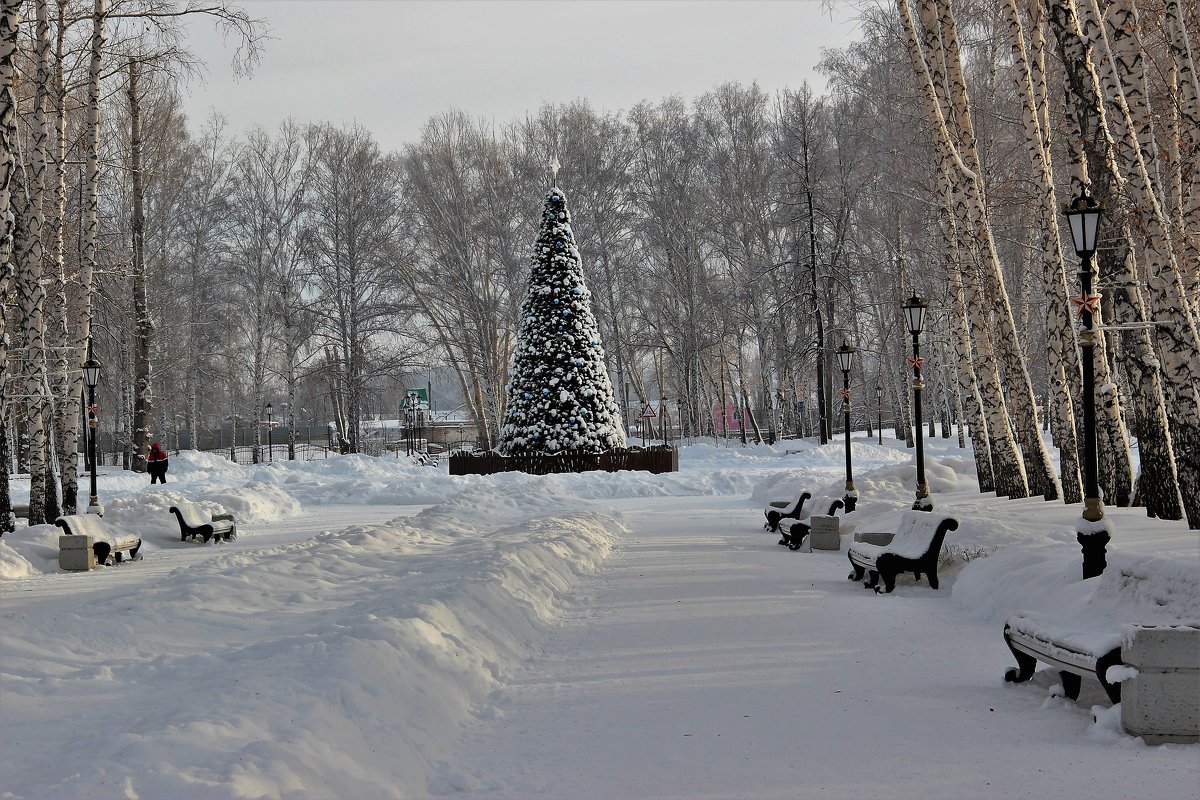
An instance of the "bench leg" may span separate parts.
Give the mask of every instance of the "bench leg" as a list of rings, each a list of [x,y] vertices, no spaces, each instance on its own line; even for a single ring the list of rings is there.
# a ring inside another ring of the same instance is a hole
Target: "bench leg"
[[[1109,668],[1122,663],[1120,648],[1117,648],[1097,658],[1096,673],[1097,677],[1113,705],[1121,702],[1121,683],[1108,683],[1106,675]]]
[[[1063,687],[1065,696],[1069,699],[1073,701],[1078,699],[1081,683],[1081,676],[1067,671],[1060,671],[1059,674],[1061,683]]]
[[[771,511],[766,513],[766,522],[765,527],[771,532],[776,532],[778,529],[778,524],[781,518],[779,512],[775,511]]]
[[[1013,647],[1006,631],[1005,640],[1017,663],[1017,668],[1009,668],[1004,675],[1005,682],[1020,683],[1028,681],[1034,674],[1037,662],[1034,657]]]
[[[872,586],[877,593],[890,593],[894,590],[897,573],[889,571],[872,572],[872,574],[883,579],[884,587],[881,591],[876,582]]]
[[[206,544],[209,542],[213,535],[209,532],[205,532],[201,534],[203,543]]]
[[[181,534],[181,542],[186,542],[188,538],[190,533],[184,532],[182,533]]]
[[[864,568],[852,563],[852,571],[848,576],[848,580],[861,581],[864,575]]]
[[[868,581],[864,583],[864,588],[877,589],[880,576],[880,574],[877,569],[872,569],[868,571]]]

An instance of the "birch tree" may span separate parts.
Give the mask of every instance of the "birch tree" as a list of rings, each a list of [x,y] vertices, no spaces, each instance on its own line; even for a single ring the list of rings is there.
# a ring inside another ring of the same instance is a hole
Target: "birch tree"
[[[0,5],[0,297],[7,296],[16,271],[13,264],[15,219],[13,212],[12,196],[16,166],[17,129],[16,125],[15,60],[20,22],[21,0],[1,0]],[[14,530],[15,519],[12,513],[9,483],[9,458],[7,430],[10,404],[7,382],[8,377],[9,339],[5,316],[0,310],[0,534]]]

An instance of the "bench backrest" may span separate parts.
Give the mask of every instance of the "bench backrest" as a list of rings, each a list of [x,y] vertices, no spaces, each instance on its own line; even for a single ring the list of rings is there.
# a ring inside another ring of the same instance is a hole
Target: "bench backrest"
[[[939,533],[944,534],[957,529],[958,521],[947,515],[929,512],[909,510],[904,512],[892,542],[885,547],[886,552],[913,559],[919,558],[926,553]]]
[[[812,500],[805,509],[803,516],[808,517],[813,515],[824,516],[832,516],[836,515],[837,511],[844,508],[844,500],[840,497],[821,496]]]
[[[55,523],[68,534],[75,535],[91,535],[94,541],[107,541],[114,537],[101,518],[95,514],[84,514],[82,515],[66,515],[58,517]]]
[[[208,515],[204,514],[196,505],[182,502],[174,505],[169,509],[172,513],[177,513],[185,524],[189,527],[193,528],[211,524],[211,520]]]

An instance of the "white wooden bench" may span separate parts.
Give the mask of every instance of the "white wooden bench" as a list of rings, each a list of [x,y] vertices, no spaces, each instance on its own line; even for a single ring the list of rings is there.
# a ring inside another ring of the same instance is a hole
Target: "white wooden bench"
[[[958,522],[950,516],[912,510],[903,512],[898,528],[890,543],[883,545],[855,542],[850,545],[847,553],[853,569],[847,579],[862,580],[865,571],[870,573],[870,578],[864,585],[880,593],[879,580],[883,580],[883,592],[893,592],[898,574],[912,572],[918,581],[923,573],[934,590],[938,588],[937,564],[946,533],[958,529]]]
[[[780,520],[788,518],[800,518],[803,514],[804,503],[811,498],[811,493],[807,491],[802,491],[792,499],[778,499],[769,501],[764,510],[766,521],[764,525],[770,532],[777,532]]]
[[[94,554],[98,565],[109,565],[127,560],[140,560],[138,553],[142,544],[141,538],[134,534],[116,532],[109,527],[100,516],[93,514],[59,516],[54,523],[71,536],[92,536]]]
[[[1122,556],[1111,560],[1103,575],[1084,582],[1095,586],[1087,603],[1068,618],[1053,614],[1023,611],[1010,615],[1005,622],[1004,638],[1018,665],[1005,671],[1005,681],[1021,683],[1031,680],[1039,661],[1058,671],[1064,695],[1073,700],[1078,700],[1082,677],[1095,678],[1113,704],[1121,702],[1120,674],[1110,674],[1110,668],[1124,663],[1122,627],[1170,625],[1197,626],[1200,622],[1195,616],[1200,607],[1200,599],[1194,567],[1159,557]],[[1183,669],[1188,658],[1176,657],[1175,669]],[[1165,702],[1164,695],[1159,695],[1157,702]]]
[[[189,537],[194,540],[198,535],[205,544],[211,539],[221,542],[236,538],[236,525],[232,514],[219,514],[207,515],[194,504],[180,502],[168,509],[178,520],[181,532],[181,541],[186,541]]]
[[[781,538],[778,543],[787,547],[792,550],[798,550],[811,529],[811,517],[815,515],[820,516],[835,516],[837,511],[844,508],[844,500],[840,497],[821,496],[806,504],[802,517],[790,520],[780,520],[778,527],[781,533]]]

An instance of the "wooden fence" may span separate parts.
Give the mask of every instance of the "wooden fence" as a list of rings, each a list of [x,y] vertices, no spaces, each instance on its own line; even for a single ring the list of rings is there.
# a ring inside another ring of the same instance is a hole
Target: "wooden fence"
[[[495,452],[471,453],[453,453],[449,459],[449,475],[484,475],[510,471],[518,471],[537,475],[589,471],[643,470],[656,474],[678,471],[678,449],[670,447],[651,447],[653,448],[615,450],[597,454],[570,453],[566,454],[521,454],[505,456]]]

